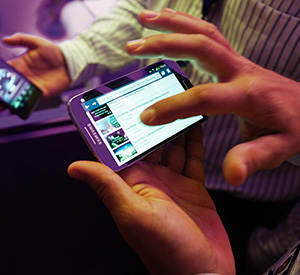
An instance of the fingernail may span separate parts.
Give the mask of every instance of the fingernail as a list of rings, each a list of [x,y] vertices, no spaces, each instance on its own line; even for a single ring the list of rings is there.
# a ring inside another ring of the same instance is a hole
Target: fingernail
[[[160,15],[160,12],[157,12],[149,10],[144,10],[143,12],[143,16],[147,19],[152,19]]]
[[[162,11],[166,12],[171,13],[176,13],[176,11],[170,8],[166,8]]]
[[[126,44],[128,49],[132,51],[136,50],[137,49],[142,46],[145,42],[145,39],[140,39],[136,40],[128,41]]]
[[[145,109],[141,114],[140,117],[141,121],[145,124],[150,124],[154,117],[155,117],[156,111],[154,108],[147,108],[149,109]]]

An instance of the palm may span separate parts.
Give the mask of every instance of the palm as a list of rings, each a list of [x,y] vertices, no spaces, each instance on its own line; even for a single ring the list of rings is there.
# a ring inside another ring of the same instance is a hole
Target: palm
[[[123,179],[131,188],[134,194],[134,198],[137,203],[144,206],[141,212],[145,211],[149,211],[153,213],[159,213],[161,218],[166,214],[167,217],[172,211],[169,211],[169,208],[176,209],[176,213],[180,212],[182,214],[190,216],[198,226],[202,223],[201,218],[199,219],[199,210],[208,212],[215,211],[215,207],[204,186],[204,177],[201,182],[188,177],[167,167],[145,161],[143,161],[130,168],[125,171],[120,173]],[[202,168],[199,165],[199,170]],[[155,219],[155,216],[150,217]]]
[[[117,175],[104,165],[98,163],[82,162],[72,165],[69,171],[71,175],[79,178],[75,171],[88,169],[89,171],[83,178],[97,193],[112,214],[121,233],[145,263],[153,274],[194,274],[202,272],[218,272],[222,274],[234,274],[234,265],[230,245],[225,231],[217,214],[213,203],[204,186],[202,143],[201,134],[198,129],[193,129],[186,138],[182,137],[162,151],[160,150],[149,156],[144,160],[121,172]]]

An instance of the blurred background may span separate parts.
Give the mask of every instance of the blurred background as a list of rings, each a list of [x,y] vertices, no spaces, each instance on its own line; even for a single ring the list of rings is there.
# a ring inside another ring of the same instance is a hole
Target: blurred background
[[[70,163],[77,160],[95,160],[72,124],[67,113],[66,101],[69,95],[80,91],[69,91],[61,97],[42,103],[29,119],[25,121],[3,110],[0,115],[0,145],[1,159],[0,172],[1,176],[0,185],[0,274],[84,274],[143,274],[144,268],[137,257],[122,239],[110,215],[92,190],[82,182],[75,181],[68,176],[67,169]],[[33,0],[0,0],[0,38],[19,32],[40,36],[57,43],[71,37],[87,28],[99,15],[110,10],[116,1],[111,0],[107,1]],[[9,48],[0,43],[0,54],[6,61],[23,53],[24,49]]]
[[[109,11],[114,6],[118,0],[111,0],[109,1],[99,0],[17,0],[0,0],[0,34],[1,38],[12,35],[17,32],[21,32],[39,36],[47,39],[55,43],[59,43],[61,41],[72,37],[88,28],[95,19]],[[1,43],[1,56],[6,59],[10,59],[24,50],[9,49]]]

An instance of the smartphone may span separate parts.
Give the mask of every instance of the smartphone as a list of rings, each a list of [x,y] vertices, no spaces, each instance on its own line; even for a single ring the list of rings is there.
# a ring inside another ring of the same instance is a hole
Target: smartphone
[[[184,119],[180,119],[168,124],[156,126],[148,126],[142,123],[140,119],[141,112],[149,106],[160,100],[183,92],[193,86],[175,61],[164,60],[133,72],[98,87],[75,96],[68,103],[68,109],[71,119],[86,142],[96,157],[103,163],[115,171],[120,170],[131,165],[156,149],[182,134],[195,125],[204,121],[207,117],[201,115]]]
[[[3,105],[10,109],[12,113],[16,114],[23,119],[27,119],[33,111],[42,95],[42,91],[38,88],[32,83],[24,76],[12,67],[6,63],[3,59],[0,58],[0,100]]]
[[[300,241],[298,241],[295,245],[288,250],[276,263],[265,272],[264,271],[263,275],[299,275],[300,273]]]

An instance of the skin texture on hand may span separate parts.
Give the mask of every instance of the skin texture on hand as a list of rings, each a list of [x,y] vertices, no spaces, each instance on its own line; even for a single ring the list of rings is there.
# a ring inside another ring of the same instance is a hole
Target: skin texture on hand
[[[107,167],[102,164],[94,162],[75,162],[69,168],[69,174],[73,177],[84,181],[95,190],[112,215],[123,237],[145,263],[151,274],[191,274],[206,273],[235,274],[234,262],[229,241],[227,235],[213,203],[204,186],[203,152],[201,127],[198,127],[175,141],[149,155],[142,161],[116,174]]]
[[[172,33],[151,36],[139,40],[128,42],[127,47],[128,53],[139,58],[159,57],[177,60],[182,59],[188,60],[199,69],[213,75],[217,79],[218,83],[205,84],[196,86],[181,94],[161,101],[151,106],[141,114],[141,119],[145,124],[154,125],[167,123],[177,119],[201,114],[218,115],[229,113],[235,114],[238,120],[241,136],[244,142],[232,148],[227,154],[223,163],[223,172],[226,179],[230,184],[239,185],[243,183],[248,176],[261,169],[271,169],[276,167],[293,155],[300,151],[300,128],[298,120],[300,116],[300,104],[299,83],[263,68],[255,64],[234,51],[216,27],[205,21],[183,13],[167,9],[161,12],[144,11],[139,14],[139,21],[146,27],[170,32]]]
[[[63,55],[58,46],[55,45],[48,41],[38,37],[21,34],[16,34],[14,35],[3,39],[4,43],[11,46],[19,46],[28,48],[28,51],[22,56],[8,62],[12,66],[24,75],[38,87],[42,90],[45,97],[49,97],[58,95],[67,89],[71,81],[67,69]]]

